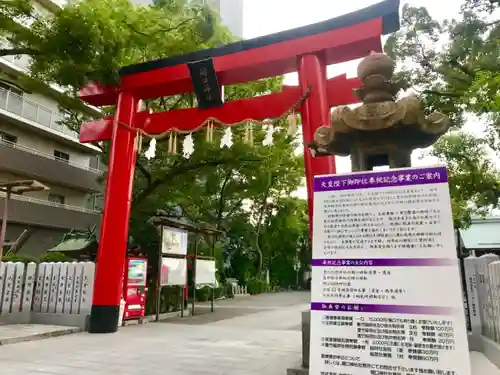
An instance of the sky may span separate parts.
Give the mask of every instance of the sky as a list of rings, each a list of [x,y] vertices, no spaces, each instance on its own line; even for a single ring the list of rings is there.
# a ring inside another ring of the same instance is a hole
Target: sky
[[[365,7],[380,2],[375,0],[354,0],[348,1],[326,0],[244,0],[244,39],[252,38],[302,26],[336,17]],[[449,18],[458,13],[462,0],[449,0],[445,1],[427,0],[402,0],[401,3],[409,3],[413,5],[424,6],[428,9],[432,17],[439,19]],[[349,78],[355,76],[359,60],[328,67],[328,77],[346,73]],[[422,155],[426,151],[416,150],[412,156],[412,162],[414,166],[437,164],[437,160],[431,157]],[[347,173],[351,171],[349,157],[336,157],[337,173]],[[298,84],[297,74],[291,74],[286,77],[286,84]],[[307,196],[305,187],[296,192],[298,196],[305,198]],[[478,130],[476,124],[471,124],[470,128]]]

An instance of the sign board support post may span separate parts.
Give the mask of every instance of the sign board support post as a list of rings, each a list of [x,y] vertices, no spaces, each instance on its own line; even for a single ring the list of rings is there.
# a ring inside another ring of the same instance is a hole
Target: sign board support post
[[[192,299],[192,307],[191,316],[195,316],[195,310],[196,290],[196,263],[198,248],[198,244],[199,238],[198,233],[195,238],[194,247],[194,255],[192,269],[193,290]]]
[[[211,298],[211,311],[213,314],[214,310],[214,305],[215,289],[215,285],[212,289]]]
[[[184,290],[185,286],[179,286],[179,297],[180,303],[179,301],[180,309],[180,317],[183,318],[184,316]]]
[[[187,271],[184,285],[180,286],[181,300],[181,317],[184,317],[184,310],[188,308],[189,280],[189,276]],[[187,264],[187,259],[186,261],[186,266]]]
[[[213,314],[214,310],[214,306],[215,292],[215,285],[216,287],[215,283],[212,288],[211,297],[211,311]],[[217,236],[213,236],[212,239],[212,249],[211,254],[213,259],[215,260],[215,247],[217,239]]]
[[[160,246],[158,252],[157,278],[156,279],[156,321],[157,323],[160,319],[161,299],[161,297],[162,286],[161,277],[163,258],[162,246],[163,242],[163,225],[161,228],[161,235],[162,241],[160,242]]]

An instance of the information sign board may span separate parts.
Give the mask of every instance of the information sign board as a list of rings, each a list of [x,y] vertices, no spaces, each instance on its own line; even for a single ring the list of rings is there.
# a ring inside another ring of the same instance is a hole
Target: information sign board
[[[186,255],[188,246],[188,234],[186,231],[175,228],[166,227],[162,227],[162,254],[167,255]]]
[[[187,260],[184,258],[172,258],[164,257],[162,260],[162,276],[164,276],[160,280],[162,286],[182,286],[186,284],[187,276]]]
[[[195,276],[196,280],[196,285],[215,285],[217,281],[216,280],[216,262],[211,260],[204,260],[196,259],[196,266],[195,270],[196,270]]]
[[[314,183],[314,199],[310,371],[311,375],[334,374],[364,375],[409,374],[439,374],[470,375],[470,363],[461,283],[455,243],[446,167],[432,167],[357,173],[316,177]]]

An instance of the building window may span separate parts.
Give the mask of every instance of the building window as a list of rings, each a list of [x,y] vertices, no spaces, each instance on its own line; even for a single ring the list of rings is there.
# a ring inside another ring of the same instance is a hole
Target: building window
[[[95,203],[94,208],[95,210],[102,211],[104,206],[104,195],[102,194],[97,194],[95,198]]]
[[[13,86],[7,84],[3,82],[0,82],[0,88],[13,93],[19,96],[23,96],[23,91]]]
[[[48,200],[51,202],[61,204],[65,204],[65,197],[62,195],[49,193],[49,195]]]
[[[90,194],[87,198],[86,203],[86,208],[92,210],[94,209],[95,205],[95,196],[94,194]]]
[[[1,142],[11,146],[16,144],[18,139],[17,136],[12,135],[8,133],[2,132],[0,132],[0,141],[3,141]]]
[[[92,194],[88,196],[87,201],[86,207],[89,209],[93,210],[102,211],[103,207],[103,203],[104,199],[103,194]]]
[[[70,159],[70,155],[64,152],[58,151],[59,150],[54,150],[54,155],[55,159],[60,161],[69,162]]]
[[[98,155],[94,156],[91,156],[90,158],[89,167],[95,170],[99,170],[100,164],[100,156]]]

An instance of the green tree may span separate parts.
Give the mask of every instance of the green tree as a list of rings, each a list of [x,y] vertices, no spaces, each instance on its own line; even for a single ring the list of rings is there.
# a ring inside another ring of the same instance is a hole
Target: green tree
[[[307,201],[299,198],[281,198],[273,205],[273,209],[266,221],[267,224],[262,234],[262,249],[269,263],[268,267],[272,282],[284,287],[297,284],[297,279],[309,265],[311,260],[311,250],[309,244],[309,220],[307,212]],[[300,263],[300,268],[297,273],[294,267]]]
[[[0,51],[0,56],[27,55],[31,60],[28,76],[23,79],[23,84],[46,92],[58,100],[67,116],[63,122],[67,126],[77,130],[82,122],[91,118],[95,114],[74,98],[84,84],[94,81],[112,85],[118,83],[117,71],[123,66],[144,61],[172,56],[229,43],[234,39],[214,13],[200,2],[181,0],[156,0],[152,6],[134,6],[127,0],[85,0],[73,3],[45,16],[36,13],[29,0],[0,1],[0,36],[7,42]],[[242,238],[249,253],[239,252],[255,268],[250,271],[255,273],[262,261],[255,238],[256,230],[253,220],[256,212],[268,210],[266,198],[275,202],[281,194],[292,192],[301,182],[302,162],[294,156],[295,141],[282,131],[277,132],[273,147],[261,146],[265,130],[254,127],[255,145],[251,147],[242,142],[244,128],[234,129],[235,143],[231,149],[221,149],[219,145],[221,133],[217,130],[214,144],[206,141],[203,132],[195,133],[195,152],[189,159],[167,153],[166,142],[159,142],[156,159],[149,161],[142,156],[138,158],[133,195],[133,204],[130,230],[134,240],[154,254],[158,251],[159,241],[157,230],[146,222],[157,209],[181,206],[187,217],[195,221],[207,221],[231,234],[246,232]],[[226,101],[265,94],[279,89],[283,79],[279,77],[226,88]],[[190,93],[148,101],[148,106],[156,111],[165,111],[193,106],[194,98]],[[54,93],[47,87],[53,83],[64,89],[64,95]],[[113,113],[114,108],[104,108],[104,113]],[[104,161],[109,147],[104,144]]]
[[[430,112],[437,110],[450,116],[453,128],[451,132],[440,140],[430,152],[449,166],[451,191],[455,222],[459,227],[468,225],[471,215],[486,213],[488,209],[498,207],[500,195],[498,191],[500,175],[491,158],[497,156],[500,149],[500,119],[498,115],[500,107],[500,71],[499,67],[500,55],[500,22],[497,11],[500,7],[498,0],[466,0],[462,5],[460,14],[455,18],[442,21],[434,20],[425,7],[413,7],[407,4],[403,8],[402,29],[389,37],[385,46],[386,52],[398,62],[397,78],[406,82],[406,88],[412,88],[423,97],[426,109]],[[461,129],[466,121],[473,120],[483,124],[486,128],[485,136],[469,134]]]
[[[297,273],[294,268],[296,264],[300,262],[299,276],[308,269],[311,259],[311,248],[309,242],[309,231],[307,209],[307,201],[298,198],[286,197],[281,197],[267,204],[271,208],[265,212],[264,224],[260,228],[260,252],[255,250],[255,236],[258,226],[255,220],[251,221],[249,216],[241,213],[233,217],[225,245],[226,273],[228,277],[234,277],[243,282],[255,277],[261,280],[265,278],[265,273],[260,271],[269,271],[271,285],[285,287],[296,285]],[[265,264],[261,267],[261,256]]]

